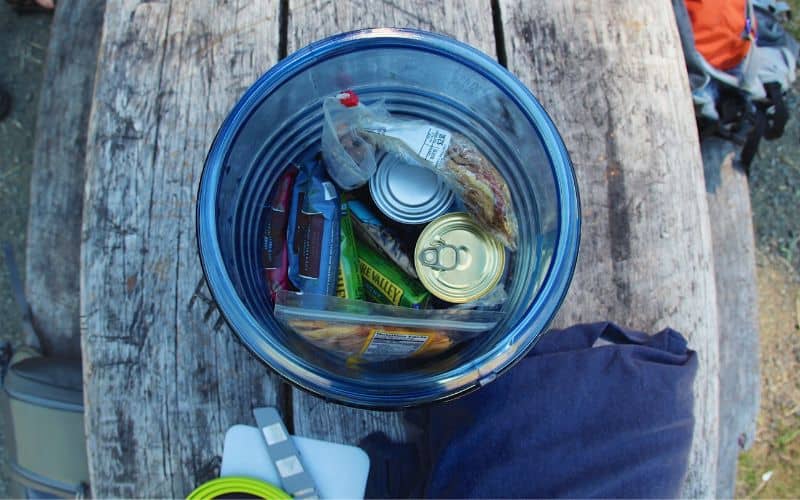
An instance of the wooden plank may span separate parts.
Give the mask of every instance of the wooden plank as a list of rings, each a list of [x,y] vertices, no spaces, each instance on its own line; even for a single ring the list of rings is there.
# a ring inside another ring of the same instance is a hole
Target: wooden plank
[[[695,437],[683,497],[715,496],[718,439],[718,328],[709,218],[702,177],[701,161],[686,72],[670,3],[621,0],[612,3],[581,0],[552,0],[533,7],[523,0],[499,0],[508,65],[537,95],[561,132],[576,168],[581,195],[583,224],[579,262],[570,291],[556,323],[561,325],[606,319],[650,332],[669,325],[686,335],[698,355],[700,365],[695,384]]]
[[[195,242],[195,207],[197,186],[205,155],[222,120],[245,89],[278,59],[279,27],[278,0],[251,2],[114,2],[107,6],[87,148],[87,179],[83,231],[81,283],[82,340],[89,460],[94,497],[183,497],[202,481],[210,478],[222,449],[224,432],[233,424],[252,422],[251,407],[276,403],[276,381],[234,337],[216,313],[203,279]]]
[[[351,0],[341,1],[312,0],[307,2],[289,2],[287,51],[292,52],[316,40],[339,33],[365,28],[380,27],[401,27],[414,28],[446,34],[471,45],[493,56],[496,54],[490,2],[486,0],[446,0],[442,1],[420,0],[406,0],[363,2]]]
[[[84,161],[87,130],[94,84],[94,79],[105,0],[78,0],[67,5],[59,4],[54,15],[39,104],[32,172],[26,258],[26,290],[44,354],[76,358],[80,356],[79,291],[80,238],[84,180]],[[27,339],[27,343],[35,343],[35,339]]]
[[[734,498],[736,473],[739,453],[754,443],[760,399],[758,308],[753,222],[747,177],[742,171],[734,168],[735,145],[717,138],[707,138],[701,144],[712,233],[720,330],[719,347],[720,355],[720,435],[717,492],[718,498]]]
[[[495,43],[490,2],[480,0],[447,0],[443,2],[433,2],[429,0],[403,0],[367,3],[350,1],[333,2],[315,0],[302,3],[291,2],[288,14],[288,51],[293,51],[325,36],[361,28],[386,26],[399,27],[411,27],[443,33],[470,44],[491,55],[495,55]],[[402,413],[375,412],[355,409],[327,402],[302,391],[295,390],[293,394],[294,420],[294,430],[297,435],[313,437],[351,444],[355,443],[373,431],[382,431],[396,441],[404,441],[409,436],[403,424]]]

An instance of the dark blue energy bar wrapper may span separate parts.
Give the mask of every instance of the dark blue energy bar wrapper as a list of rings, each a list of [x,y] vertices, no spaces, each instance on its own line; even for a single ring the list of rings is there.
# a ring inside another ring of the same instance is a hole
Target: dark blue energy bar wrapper
[[[339,197],[333,184],[326,176],[324,166],[318,161],[311,161],[303,165],[296,179],[293,190],[291,208],[287,230],[287,240],[289,252],[289,279],[300,292],[326,295],[335,295],[339,262],[340,214]]]

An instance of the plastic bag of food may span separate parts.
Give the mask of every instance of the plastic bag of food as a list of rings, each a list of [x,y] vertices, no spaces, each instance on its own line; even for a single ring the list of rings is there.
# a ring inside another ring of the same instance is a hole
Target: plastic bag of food
[[[341,104],[339,100],[331,98],[323,101],[324,122],[321,140],[321,152],[331,179],[343,190],[352,190],[366,184],[377,168],[374,146],[365,140],[354,126],[354,114],[358,114],[358,108],[349,108]]]
[[[375,250],[388,258],[404,272],[413,278],[418,279],[414,264],[400,245],[399,241],[392,233],[365,204],[357,200],[350,200],[348,204],[354,229],[359,238]]]
[[[418,165],[434,170],[463,201],[466,208],[486,230],[495,236],[509,249],[516,250],[518,226],[508,186],[500,173],[478,149],[474,144],[464,137],[420,120],[407,120],[394,117],[387,112],[382,100],[369,106],[357,102],[351,91],[335,97],[325,98],[323,105],[326,117],[323,134],[323,155],[326,145],[324,138],[355,137],[359,139],[357,148],[346,148],[347,143],[340,142],[340,153],[348,154],[351,149],[354,154],[349,156],[349,163],[340,159],[328,164],[329,172],[344,170],[340,165],[347,164],[352,171],[357,172],[364,184],[375,171],[375,151],[363,154],[368,149],[364,142],[402,157],[409,164]]]
[[[336,296],[349,299],[359,300],[363,300],[364,296],[364,289],[359,266],[358,254],[356,244],[356,239],[354,234],[348,206],[346,202],[342,201],[340,205],[341,212],[340,223],[340,259],[336,291]]]
[[[505,314],[500,312],[465,310],[421,310],[343,299],[335,297],[281,291],[276,294],[275,316],[284,325],[311,343],[351,362],[373,362],[426,357],[441,353],[455,345],[491,330],[504,318]]]
[[[274,189],[268,202],[264,207],[264,226],[262,246],[262,263],[271,298],[274,303],[274,295],[277,290],[285,290],[291,287],[288,276],[288,247],[286,237],[286,231],[288,224],[293,185],[297,174],[297,168],[291,165],[282,176]]]
[[[292,201],[287,230],[288,261],[289,265],[288,274],[291,281],[300,292],[328,295],[335,295],[339,260],[340,215],[339,198],[334,185],[327,179],[323,166],[317,161],[312,161],[303,166],[296,178],[292,194]]]

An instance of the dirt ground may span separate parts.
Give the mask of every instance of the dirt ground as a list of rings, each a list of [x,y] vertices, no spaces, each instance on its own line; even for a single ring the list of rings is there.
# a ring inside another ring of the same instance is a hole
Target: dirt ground
[[[756,440],[752,449],[740,457],[737,485],[737,497],[776,498],[797,498],[800,494],[800,327],[800,276],[785,259],[759,251],[757,256],[759,297],[761,374],[761,409]]]

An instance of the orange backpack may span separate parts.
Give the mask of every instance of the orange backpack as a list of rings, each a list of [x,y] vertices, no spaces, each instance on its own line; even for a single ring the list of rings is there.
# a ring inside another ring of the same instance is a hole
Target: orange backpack
[[[685,5],[691,20],[696,50],[714,67],[724,71],[733,69],[745,59],[749,51],[756,32],[755,19],[751,14],[748,0],[685,0]]]

